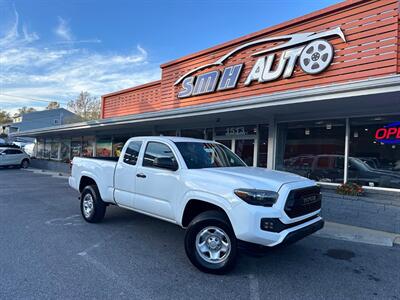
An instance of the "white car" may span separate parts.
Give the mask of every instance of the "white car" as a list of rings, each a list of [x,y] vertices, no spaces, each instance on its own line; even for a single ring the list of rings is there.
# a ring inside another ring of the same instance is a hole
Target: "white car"
[[[15,166],[23,168],[28,168],[30,163],[30,159],[28,154],[27,154],[23,151],[17,148],[8,147],[2,148],[4,147],[0,148],[0,167],[11,166]]]
[[[80,207],[83,218],[89,222],[94,223],[102,220],[108,205],[112,204],[170,222],[187,229],[185,237],[185,250],[191,262],[202,271],[214,273],[225,273],[234,266],[239,245],[270,247],[298,240],[322,228],[324,223],[319,215],[321,206],[321,196],[320,189],[314,181],[294,174],[247,166],[239,157],[222,144],[211,141],[177,137],[136,137],[128,140],[123,149],[119,158],[96,159],[75,157],[72,163],[72,173],[69,179],[69,185],[80,192]]]

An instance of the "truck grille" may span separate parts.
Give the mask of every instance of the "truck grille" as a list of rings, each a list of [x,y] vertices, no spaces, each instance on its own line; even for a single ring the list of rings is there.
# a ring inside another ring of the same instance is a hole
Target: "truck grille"
[[[308,214],[315,211],[319,210],[321,207],[321,198],[320,187],[314,186],[315,187],[310,187],[293,190],[289,193],[285,206],[285,211],[287,215],[291,218],[293,218]]]

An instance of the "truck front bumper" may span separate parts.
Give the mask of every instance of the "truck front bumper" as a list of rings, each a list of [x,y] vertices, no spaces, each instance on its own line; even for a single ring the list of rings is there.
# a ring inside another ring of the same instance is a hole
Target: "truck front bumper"
[[[291,219],[284,215],[284,213],[278,209],[246,205],[246,207],[242,207],[238,206],[230,216],[233,222],[232,223],[237,239],[244,242],[270,247],[276,246],[283,243],[287,244],[303,238],[323,228],[324,224],[323,219],[319,216],[320,210],[311,213],[300,217]]]
[[[323,228],[324,224],[324,220],[321,219],[312,224],[297,230],[291,232],[285,236],[281,243],[275,245],[275,247],[286,246],[291,244]],[[238,244],[240,249],[250,254],[255,255],[263,255],[269,253],[271,247],[244,241],[240,240]]]
[[[319,220],[312,224],[301,228],[291,232],[286,235],[281,244],[290,244],[295,242],[323,228],[324,224],[324,220],[320,218]]]

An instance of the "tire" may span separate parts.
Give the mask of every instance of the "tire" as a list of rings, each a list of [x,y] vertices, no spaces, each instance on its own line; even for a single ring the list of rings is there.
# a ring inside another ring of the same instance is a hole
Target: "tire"
[[[24,169],[28,168],[30,163],[29,164],[29,160],[27,159],[23,159],[25,160],[22,160],[20,167]]]
[[[103,220],[106,210],[106,204],[102,200],[99,193],[97,186],[93,185],[88,185],[82,190],[81,195],[80,210],[84,220],[90,223],[97,223]]]
[[[224,274],[233,269],[236,263],[237,251],[237,240],[230,223],[228,219],[224,213],[219,211],[206,211],[195,217],[188,226],[185,237],[185,250],[188,257],[192,264],[200,270],[207,273],[218,274]],[[214,254],[217,256],[210,257]]]

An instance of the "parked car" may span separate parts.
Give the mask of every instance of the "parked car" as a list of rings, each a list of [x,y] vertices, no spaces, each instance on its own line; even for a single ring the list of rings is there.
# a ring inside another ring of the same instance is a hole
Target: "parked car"
[[[29,155],[20,149],[13,147],[0,147],[0,167],[10,166],[14,166],[24,168],[28,168],[30,163],[30,160]]]
[[[322,154],[324,155],[306,156],[302,156],[294,157],[285,161],[285,166],[286,170],[320,182],[326,182],[339,183],[343,182],[344,172],[344,155]],[[355,157],[349,157],[348,164],[348,181],[356,183],[363,186],[368,186],[394,188],[400,188],[400,173],[393,168],[393,170],[379,168],[380,162],[375,158],[367,158],[363,157],[359,158]]]
[[[319,214],[321,206],[320,188],[312,180],[293,174],[261,168],[248,167],[239,157],[222,144],[211,141],[177,137],[136,137],[128,140],[124,146],[119,158],[109,159],[74,157],[72,164],[72,173],[69,179],[69,185],[80,192],[80,208],[83,218],[90,223],[100,222],[104,217],[108,205],[115,205],[167,221],[187,229],[184,243],[187,256],[196,267],[205,272],[218,273],[228,272],[235,264],[238,246],[271,247],[296,241],[322,228],[324,223]]]

